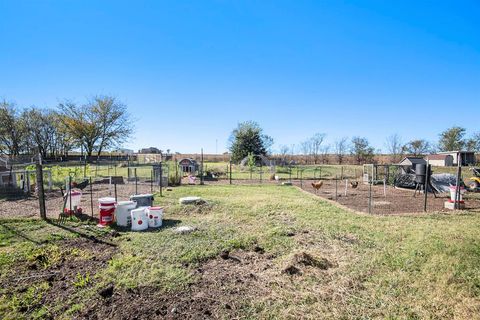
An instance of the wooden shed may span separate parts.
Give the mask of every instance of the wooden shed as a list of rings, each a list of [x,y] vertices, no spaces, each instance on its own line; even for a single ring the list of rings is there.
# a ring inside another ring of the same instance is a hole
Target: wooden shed
[[[452,155],[448,154],[433,154],[425,157],[426,160],[428,160],[429,164],[433,166],[453,166],[454,164],[454,160]]]
[[[418,164],[422,164],[426,165],[427,164],[426,160],[420,157],[406,157],[398,164],[402,169],[402,173],[414,173],[415,169]]]

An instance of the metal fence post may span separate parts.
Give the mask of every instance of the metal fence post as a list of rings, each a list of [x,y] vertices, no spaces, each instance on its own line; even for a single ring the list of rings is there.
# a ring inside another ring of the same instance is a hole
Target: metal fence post
[[[303,188],[303,169],[300,173],[300,186],[302,190]]]
[[[370,180],[369,187],[369,192],[368,209],[368,213],[371,214],[372,204],[372,182],[374,181]]]
[[[231,186],[232,182],[232,162],[230,159],[229,166],[229,183]]]
[[[203,177],[204,167],[204,166],[203,149],[202,147],[201,152],[201,164],[200,181],[200,185],[203,185],[204,183]]]
[[[162,178],[163,175],[162,162],[160,162],[159,167],[159,177],[160,181],[159,179],[160,192],[160,196],[162,196],[163,179],[162,180],[163,176]]]
[[[337,202],[338,198],[338,175],[336,175],[335,178],[335,199]]]
[[[134,168],[134,172],[135,184],[135,194],[138,194],[138,183],[137,172],[137,168]]]

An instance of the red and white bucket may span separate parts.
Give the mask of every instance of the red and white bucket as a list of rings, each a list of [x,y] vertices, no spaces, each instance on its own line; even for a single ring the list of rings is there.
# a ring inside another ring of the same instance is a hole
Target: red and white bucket
[[[163,207],[150,207],[146,210],[148,217],[148,226],[151,228],[156,228],[162,226],[163,211]]]
[[[115,202],[115,198],[107,197],[103,198],[98,199],[99,207],[100,211],[99,218],[99,226],[103,227],[109,225],[114,222]]]

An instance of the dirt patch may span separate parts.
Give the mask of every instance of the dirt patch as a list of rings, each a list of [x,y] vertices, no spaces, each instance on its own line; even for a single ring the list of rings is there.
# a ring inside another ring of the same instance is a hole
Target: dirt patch
[[[295,253],[291,262],[284,268],[283,273],[291,275],[302,274],[302,267],[311,267],[322,270],[326,270],[336,265],[324,257],[315,257],[310,254],[306,252]]]
[[[15,265],[15,272],[10,275],[2,276],[0,280],[0,292],[10,298],[14,296],[20,296],[30,288],[38,287],[43,285],[45,289],[40,298],[34,305],[28,303],[24,305],[20,301],[19,310],[28,318],[30,314],[44,306],[48,307],[49,313],[45,318],[56,318],[59,309],[55,307],[69,301],[76,304],[82,300],[72,301],[78,286],[90,286],[97,271],[106,267],[108,261],[116,250],[116,247],[100,239],[95,240],[80,238],[59,242],[59,249],[52,252],[47,251],[36,254],[26,260],[20,261]]]
[[[424,194],[418,194],[414,198],[414,191],[397,189],[387,185],[385,194],[383,185],[376,185],[372,187],[372,194],[371,213],[376,214],[394,214],[417,213],[423,212],[424,204]],[[295,181],[294,184],[311,193],[323,198],[335,201],[343,205],[356,211],[365,212],[369,212],[369,186],[360,182],[355,189],[348,185],[345,194],[345,181],[338,181],[337,186],[333,180],[324,180],[321,188],[317,191],[312,187],[310,181],[301,181]],[[444,202],[449,199],[449,194],[439,194],[436,199],[432,194],[428,194],[427,203],[427,212],[453,212],[444,208]],[[480,209],[480,199],[469,199],[465,201],[466,205],[466,209]]]
[[[183,205],[182,206],[180,212],[182,214],[207,214],[211,213],[213,208],[213,204],[205,202],[203,199],[201,202]]]
[[[81,318],[96,319],[144,319],[148,318],[183,319],[198,319],[229,318],[244,315],[254,301],[269,294],[268,277],[267,273],[273,266],[269,260],[261,254],[260,252],[237,251],[231,252],[224,251],[216,258],[199,265],[193,272],[196,281],[180,291],[164,293],[153,287],[143,287],[132,289],[126,289],[114,288],[111,295],[103,298],[100,295],[86,305],[90,306],[80,316]]]

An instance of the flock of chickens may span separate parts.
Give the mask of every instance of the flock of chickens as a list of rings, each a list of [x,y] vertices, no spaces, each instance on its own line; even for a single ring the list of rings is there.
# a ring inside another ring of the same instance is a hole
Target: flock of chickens
[[[311,184],[314,189],[315,189],[315,194],[323,185],[323,181],[320,181],[316,182],[312,182]],[[357,182],[359,181],[350,181],[350,184],[353,189],[357,188],[359,183]]]

